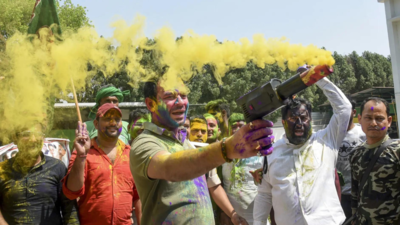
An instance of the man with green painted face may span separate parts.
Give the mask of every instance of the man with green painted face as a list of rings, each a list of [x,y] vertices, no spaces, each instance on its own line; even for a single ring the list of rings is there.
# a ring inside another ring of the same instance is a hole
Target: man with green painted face
[[[246,124],[244,117],[244,115],[240,113],[233,113],[229,118],[228,123],[229,121],[229,135],[232,135],[237,131],[243,126]]]
[[[229,135],[229,128],[228,119],[230,116],[230,110],[229,105],[226,101],[222,99],[217,99],[219,100],[210,101],[205,107],[206,111],[217,119],[219,126],[221,130],[221,137],[228,137]]]
[[[203,115],[206,118],[207,122],[207,132],[208,136],[207,139],[207,143],[209,143],[210,144],[215,142],[218,141],[218,140],[220,136],[220,132],[221,132],[219,128],[217,119],[212,115],[208,113],[207,113]]]
[[[178,139],[179,127],[184,124],[189,106],[188,95],[189,91],[182,81],[163,79],[158,81],[146,82],[144,86],[144,96],[146,105],[151,114],[152,122],[144,123],[144,131],[133,141],[130,156],[130,164],[131,172],[135,181],[139,195],[142,201],[143,212],[141,224],[174,224],[178,225],[189,224],[204,224],[211,225],[215,224],[208,188],[204,174],[213,169],[234,158],[246,158],[257,155],[258,151],[262,155],[267,155],[273,151],[270,147],[273,140],[271,122],[262,120],[257,120],[243,127],[231,138],[196,149],[190,143],[187,139],[182,142]]]
[[[106,103],[111,103],[118,107],[119,103],[123,101],[124,99],[124,95],[129,95],[129,91],[127,90],[122,92],[122,91],[115,87],[111,85],[107,85],[100,88],[96,95],[96,103],[95,105],[91,110],[88,117],[93,120],[85,122],[87,130],[89,134],[90,139],[96,137],[98,133],[97,130],[94,125],[93,121],[96,117],[96,114],[99,107]],[[128,130],[128,123],[124,121],[122,121],[122,130],[119,139],[123,141],[125,144],[129,144],[130,136]]]
[[[230,163],[225,163],[222,165],[222,169],[223,187],[227,194],[229,200],[237,213],[244,217],[247,221],[249,225],[253,225],[253,214],[254,200],[257,193],[257,186],[253,183],[253,178],[250,172],[259,168],[263,166],[263,158],[258,156],[245,159],[236,160]],[[243,114],[239,113],[233,113],[229,118],[229,134],[231,135],[235,134],[238,130],[246,124]]]
[[[142,108],[144,109],[137,109],[132,111],[129,116],[129,121],[128,130],[130,134],[130,139],[131,137],[130,144],[143,130],[143,126],[144,122],[151,122],[150,112],[146,109]]]

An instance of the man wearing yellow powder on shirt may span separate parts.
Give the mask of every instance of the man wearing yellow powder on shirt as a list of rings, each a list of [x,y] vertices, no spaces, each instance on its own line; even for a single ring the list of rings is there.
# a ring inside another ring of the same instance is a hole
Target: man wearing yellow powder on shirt
[[[169,77],[164,77],[144,84],[144,96],[146,105],[152,116],[152,123],[144,123],[144,131],[133,141],[130,157],[131,171],[137,185],[138,192],[143,203],[143,211],[142,224],[205,224],[210,225],[215,224],[208,188],[204,174],[227,161],[231,161],[231,158],[244,158],[255,156],[259,152],[263,155],[271,154],[272,150],[270,146],[272,139],[272,122],[257,120],[243,127],[231,138],[196,149],[186,140],[182,142],[179,138],[180,127],[184,124],[189,106],[188,93],[189,91],[183,82],[175,79],[171,81]],[[261,148],[257,148],[257,141],[261,142]]]

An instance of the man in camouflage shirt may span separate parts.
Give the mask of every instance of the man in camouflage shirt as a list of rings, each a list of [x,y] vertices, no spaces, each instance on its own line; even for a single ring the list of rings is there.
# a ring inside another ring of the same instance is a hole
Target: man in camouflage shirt
[[[352,224],[362,225],[379,224],[385,225],[390,224],[399,224],[400,206],[400,162],[399,158],[400,152],[400,141],[395,141],[390,144],[383,150],[368,176],[367,180],[363,186],[359,186],[368,166],[376,152],[383,143],[391,138],[387,135],[387,129],[391,126],[392,118],[389,114],[389,110],[388,103],[383,99],[371,97],[364,101],[361,107],[361,112],[358,118],[366,137],[367,141],[363,144],[356,148],[351,157],[352,183],[352,212],[354,216]]]

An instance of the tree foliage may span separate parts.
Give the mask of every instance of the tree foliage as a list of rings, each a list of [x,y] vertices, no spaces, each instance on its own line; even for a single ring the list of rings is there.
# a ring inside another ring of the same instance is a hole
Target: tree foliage
[[[75,5],[70,1],[72,0],[65,0],[61,5],[61,0],[58,0],[58,12],[61,28],[64,30],[76,30],[84,26],[92,26],[90,21],[86,14],[88,11],[85,7],[78,5],[80,4]]]
[[[27,31],[29,22],[36,0],[0,0],[0,31],[2,38],[7,39],[11,36],[18,31],[24,33]],[[81,27],[87,25],[91,26],[91,22],[86,14],[87,12],[87,8],[79,5],[75,5],[69,0],[57,0],[58,9],[58,13],[60,21],[61,26],[63,30],[76,30]]]

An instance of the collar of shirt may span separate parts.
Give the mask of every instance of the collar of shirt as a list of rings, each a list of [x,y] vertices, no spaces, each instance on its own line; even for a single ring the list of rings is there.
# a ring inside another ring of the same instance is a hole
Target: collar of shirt
[[[299,151],[300,152],[304,150],[304,149],[310,145],[310,140],[313,138],[314,132],[310,137],[305,143],[297,145],[295,145],[289,142],[289,141],[286,136],[286,134],[283,135],[282,138],[284,141],[286,145],[286,148],[290,148],[290,149]]]
[[[164,128],[159,127],[156,125],[150,122],[146,122],[142,125],[144,126],[144,130],[147,130],[158,135],[166,136],[167,137],[182,145],[184,143],[177,139],[173,133],[173,132],[170,131]]]
[[[28,173],[32,173],[33,172],[38,168],[45,164],[46,163],[46,159],[43,153],[44,152],[40,152],[41,160],[38,164],[32,167],[28,172]],[[17,165],[16,161],[15,163],[15,158],[17,157],[19,153],[17,153],[17,155],[11,159],[12,161],[12,169],[17,172],[20,170],[16,169],[20,167],[20,165]]]
[[[376,143],[370,145],[366,143],[368,142],[365,142],[364,144],[365,148],[370,149],[371,149],[375,148],[379,146],[384,142],[389,139],[389,137],[387,134],[383,139]]]
[[[113,164],[110,159],[106,154],[98,145],[96,139],[98,137],[94,137],[96,138],[91,139],[91,148],[89,149],[93,149],[98,152],[111,164]],[[125,144],[122,140],[118,139],[117,145],[116,146],[118,151],[117,152],[116,157],[114,163],[114,165],[121,156],[124,152],[126,148],[130,148],[130,146]],[[117,147],[120,146],[120,148]]]

